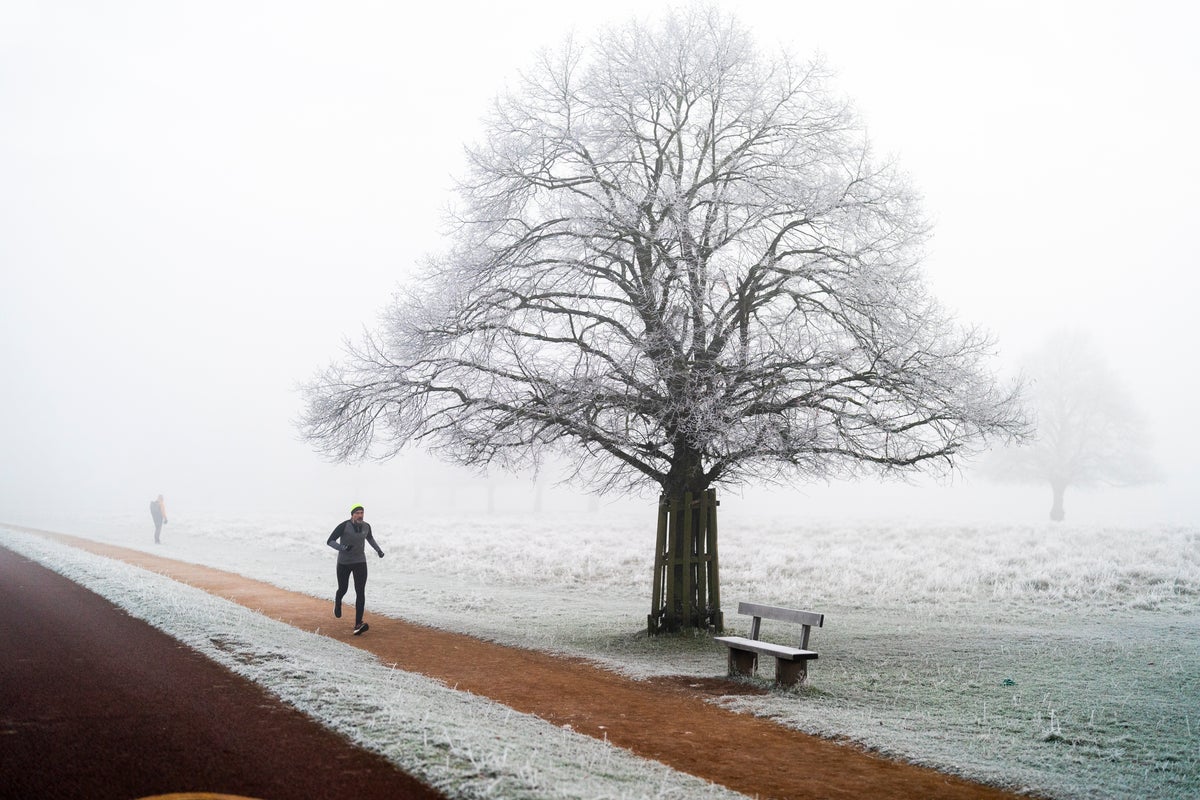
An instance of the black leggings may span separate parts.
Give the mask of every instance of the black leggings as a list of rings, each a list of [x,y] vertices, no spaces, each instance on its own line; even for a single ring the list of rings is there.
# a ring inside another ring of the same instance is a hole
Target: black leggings
[[[350,575],[354,575],[354,586],[356,595],[355,606],[356,611],[355,622],[356,627],[362,623],[365,606],[365,587],[367,580],[368,570],[366,561],[352,564],[337,563],[337,578],[338,588],[335,598],[339,603],[348,591],[348,583]]]

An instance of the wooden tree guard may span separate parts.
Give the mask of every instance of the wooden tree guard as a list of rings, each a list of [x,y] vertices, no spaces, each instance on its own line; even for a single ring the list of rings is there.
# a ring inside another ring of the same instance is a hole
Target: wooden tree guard
[[[665,495],[660,497],[651,612],[648,616],[648,630],[651,635],[691,628],[723,630],[723,616],[720,606],[718,554],[717,547],[717,508],[716,491],[709,489],[695,498],[691,492],[670,498]]]

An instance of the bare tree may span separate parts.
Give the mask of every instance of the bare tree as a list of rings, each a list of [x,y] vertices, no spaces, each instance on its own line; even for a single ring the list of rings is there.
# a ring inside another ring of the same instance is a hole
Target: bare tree
[[[986,367],[993,343],[977,330],[959,327],[928,294],[918,268],[928,230],[910,186],[893,164],[876,160],[849,106],[832,94],[822,65],[760,55],[737,22],[710,9],[692,9],[649,27],[635,23],[600,34],[588,48],[570,40],[556,53],[546,53],[491,110],[482,143],[468,149],[469,172],[459,187],[450,252],[429,261],[420,280],[399,294],[382,327],[309,385],[302,431],[317,448],[335,458],[388,457],[416,441],[461,464],[527,467],[554,452],[570,461],[576,478],[595,492],[656,487],[666,499],[748,481],[823,480],[873,470],[952,469],[963,450],[990,435],[1008,436],[1023,429],[1012,386],[1001,388]]]
[[[1025,369],[1030,379],[1029,398],[1037,425],[1037,435],[1022,446],[997,450],[981,462],[981,473],[995,480],[1014,483],[1049,483],[1052,490],[1051,520],[1062,521],[1065,517],[1064,497],[1068,487],[1131,486],[1158,481],[1158,471],[1150,454],[1150,444],[1144,420],[1120,380],[1105,363],[1088,336],[1079,332],[1061,331],[1051,336],[1039,351],[1029,358]]]

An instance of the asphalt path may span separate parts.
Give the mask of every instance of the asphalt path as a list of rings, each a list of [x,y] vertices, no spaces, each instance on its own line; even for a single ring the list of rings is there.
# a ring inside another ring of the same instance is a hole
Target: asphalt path
[[[177,793],[208,793],[274,800],[314,800],[347,796],[359,800],[444,797],[376,754],[363,750],[242,678],[79,585],[7,549],[0,546],[0,799],[11,800],[125,800]]]

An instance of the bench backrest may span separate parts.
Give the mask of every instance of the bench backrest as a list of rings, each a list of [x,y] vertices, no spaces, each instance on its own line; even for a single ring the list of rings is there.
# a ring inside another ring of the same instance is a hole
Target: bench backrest
[[[761,626],[761,622],[763,618],[800,624],[802,626],[800,648],[807,649],[811,627],[822,627],[824,615],[812,612],[745,602],[739,602],[738,613],[752,617],[751,634],[750,638],[758,640]]]

